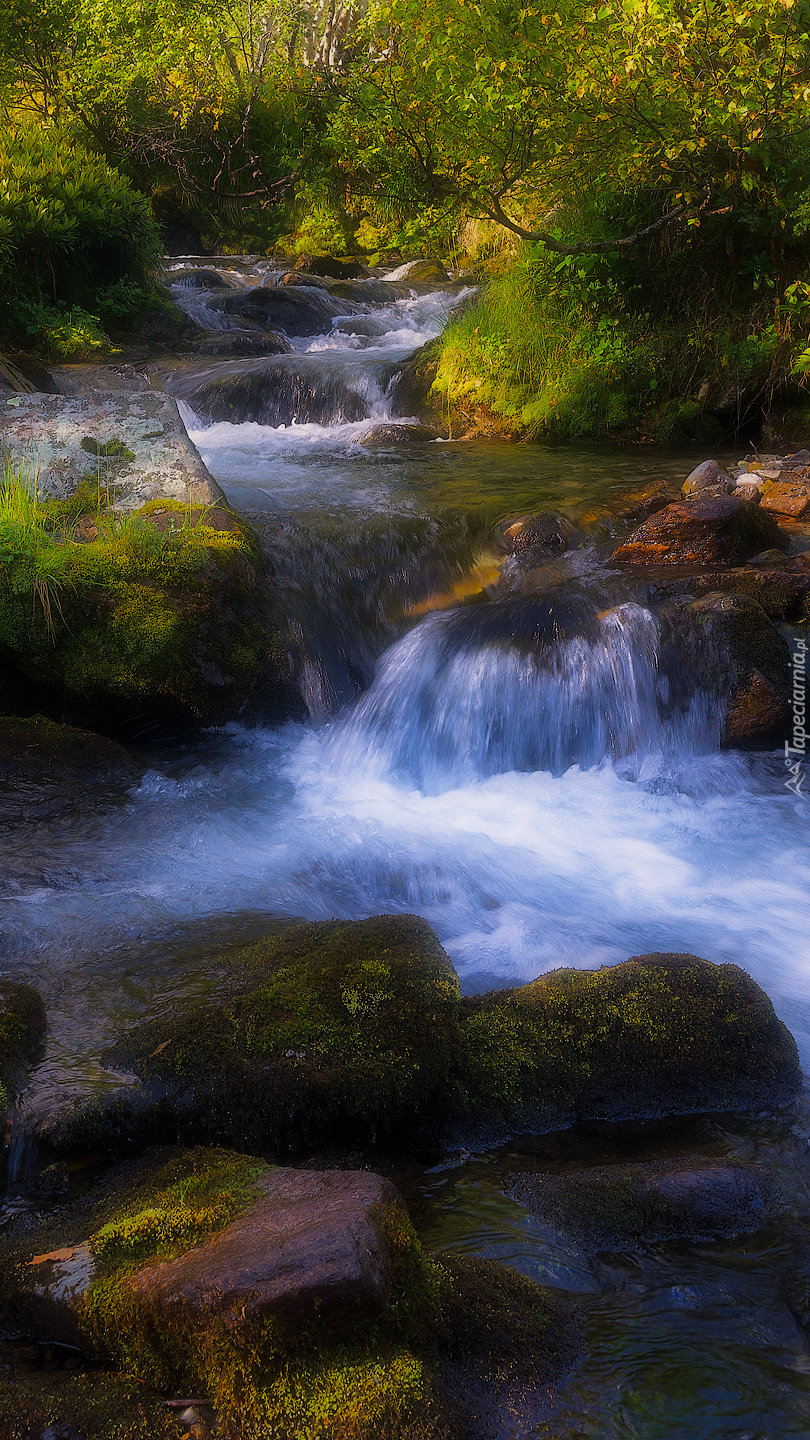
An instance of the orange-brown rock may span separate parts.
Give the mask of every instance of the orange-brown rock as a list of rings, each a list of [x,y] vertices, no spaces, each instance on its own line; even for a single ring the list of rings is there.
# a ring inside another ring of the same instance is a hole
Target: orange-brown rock
[[[785,697],[776,685],[755,668],[747,684],[739,687],[734,694],[726,716],[725,735],[726,742],[731,744],[751,742],[774,732],[785,721],[786,711]]]
[[[778,527],[772,516],[763,514],[761,507],[740,501],[729,495],[709,498],[679,501],[652,515],[630,534],[611,557],[619,563],[652,566],[737,564],[778,541]]]
[[[777,481],[762,495],[761,508],[779,516],[787,516],[794,519],[802,519],[810,515],[810,484],[806,481],[791,481]]]

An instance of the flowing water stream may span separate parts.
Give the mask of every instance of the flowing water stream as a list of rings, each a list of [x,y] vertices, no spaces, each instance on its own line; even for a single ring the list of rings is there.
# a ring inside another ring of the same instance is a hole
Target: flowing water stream
[[[212,982],[211,951],[244,943],[284,917],[355,918],[382,912],[420,912],[434,926],[468,990],[524,982],[557,965],[596,966],[654,950],[677,950],[741,964],[766,988],[810,1064],[809,801],[786,790],[780,754],[720,751],[721,712],[665,645],[665,621],[644,590],[611,570],[598,546],[572,549],[527,577],[504,558],[503,522],[549,507],[571,519],[653,479],[682,479],[695,456],[672,452],[558,451],[454,441],[375,449],[363,444],[372,425],[391,421],[389,383],[405,356],[439,332],[460,291],[347,303],[320,333],[291,339],[291,353],[236,360],[208,358],[160,368],[160,382],[178,396],[189,432],[229,499],[257,527],[269,559],[300,699],[300,716],[280,726],[234,724],[193,741],[150,747],[143,782],[129,793],[91,789],[81,800],[54,789],[0,794],[0,967],[41,988],[51,1021],[46,1049],[20,1107],[38,1115],[66,1092],[111,1081],[97,1057],[122,1025],[203,993]],[[734,1316],[771,1304],[766,1256],[743,1250],[685,1257],[689,1279],[670,1283],[671,1259],[639,1259],[639,1285],[587,1283],[587,1330],[602,1359],[571,1394],[568,1424],[535,1432],[555,1436],[731,1437],[753,1440],[810,1433],[810,1400],[802,1339],[786,1308],[761,1331],[771,1371],[743,1381],[758,1321],[733,1362]],[[436,1245],[484,1247],[575,1292],[574,1265],[554,1276],[546,1240],[499,1191],[497,1163],[484,1160],[441,1190],[425,1234]],[[267,263],[221,261],[211,284],[177,261],[176,299],[213,335],[254,339],[260,328],[221,308],[221,295],[279,279]],[[194,411],[195,395],[235,374],[257,417],[228,422]],[[693,1394],[682,1380],[692,1280],[712,1313],[691,1348],[715,1345]],[[654,1367],[660,1416],[634,1410],[627,1394],[644,1393]]]

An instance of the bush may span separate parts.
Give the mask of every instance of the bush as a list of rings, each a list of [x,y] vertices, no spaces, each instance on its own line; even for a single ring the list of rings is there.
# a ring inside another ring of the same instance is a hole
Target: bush
[[[100,315],[136,311],[141,295],[151,286],[150,273],[159,252],[159,239],[147,199],[133,191],[126,180],[100,158],[88,153],[68,133],[54,128],[45,130],[21,129],[0,133],[0,336],[24,339],[35,333],[41,338],[56,335],[50,347],[61,353],[77,353],[67,331],[78,327],[96,335],[101,334]],[[89,349],[98,348],[95,338]]]

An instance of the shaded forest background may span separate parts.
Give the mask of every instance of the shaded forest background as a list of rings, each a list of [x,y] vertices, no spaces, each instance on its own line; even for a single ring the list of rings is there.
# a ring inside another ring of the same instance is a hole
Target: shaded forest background
[[[804,374],[810,367],[810,6],[805,0],[723,3],[526,4],[460,0],[373,0],[367,4],[184,0],[5,0],[0,17],[0,334],[5,342],[49,356],[81,356],[103,349],[151,306],[168,303],[153,277],[161,251],[356,255],[373,265],[392,256],[432,255],[476,273],[482,296],[445,334],[434,388],[444,404],[481,410],[508,433],[540,437],[719,442],[751,427],[777,443],[810,433]]]

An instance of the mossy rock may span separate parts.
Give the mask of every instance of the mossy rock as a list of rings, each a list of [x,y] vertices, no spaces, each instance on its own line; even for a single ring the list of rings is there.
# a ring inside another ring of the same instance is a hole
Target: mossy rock
[[[231,968],[232,998],[181,1017],[172,1017],[136,1028],[108,1057],[111,1064],[131,1068],[156,1095],[171,1087],[183,1137],[285,1151],[328,1143],[366,1146],[393,1134],[416,1141],[421,1133],[435,1134],[435,1122],[451,1088],[457,1032],[458,978],[428,923],[414,916],[378,916],[365,921],[304,924],[267,938],[241,954]]]
[[[760,1230],[772,1217],[779,1197],[774,1175],[762,1165],[733,1159],[709,1161],[699,1157],[661,1160],[625,1165],[615,1164],[559,1174],[529,1173],[508,1175],[506,1194],[590,1252],[621,1246],[647,1245],[664,1241],[706,1241]]]
[[[393,1142],[401,1149],[431,1153],[448,1142],[487,1143],[518,1131],[547,1130],[589,1118],[641,1117],[753,1108],[788,1102],[801,1084],[796,1044],[759,986],[740,968],[681,954],[653,954],[595,971],[562,968],[522,987],[461,999],[456,974],[427,922],[412,916],[381,916],[358,922],[327,922],[295,926],[227,959],[227,978],[208,1005],[134,1028],[104,1058],[114,1069],[134,1071],[139,1081],[50,1116],[38,1133],[40,1142],[61,1153],[125,1153],[162,1136],[278,1153],[310,1152],[321,1144],[349,1149]]]
[[[704,687],[725,702],[724,740],[729,744],[760,742],[777,735],[781,738],[788,719],[791,681],[790,656],[787,645],[760,605],[746,594],[711,592],[687,607],[685,640],[687,649],[704,678]]]
[[[136,1379],[82,1370],[77,1373],[64,1373],[55,1368],[41,1371],[33,1360],[27,1365],[20,1364],[16,1349],[0,1345],[0,1356],[9,1368],[0,1387],[0,1440],[31,1440],[45,1436],[49,1440],[179,1440],[190,1432],[159,1395],[150,1392]]]
[[[93,1273],[71,1300],[80,1350],[163,1392],[203,1396],[211,1401],[224,1440],[257,1440],[271,1433],[297,1440],[484,1440],[499,1432],[516,1407],[542,1414],[558,1384],[582,1349],[572,1306],[492,1261],[462,1259],[432,1260],[424,1253],[400,1204],[380,1206],[374,1216],[387,1245],[387,1299],[383,1313],[339,1336],[326,1332],[317,1318],[293,1325],[275,1317],[221,1313],[216,1304],[192,1315],[179,1303],[157,1309],[138,1306],[139,1278],[165,1256],[199,1253],[204,1263],[211,1239],[250,1204],[267,1166],[248,1157],[198,1150],[154,1155],[104,1177],[95,1191],[52,1215],[22,1222],[15,1233],[0,1235],[0,1318],[4,1327],[24,1325],[43,1334],[49,1321],[33,1262],[66,1274],[45,1282],[64,1302],[67,1271],[79,1251],[93,1258]]]
[[[46,1027],[46,1016],[44,1004],[38,992],[31,986],[0,979],[0,1110],[4,1113],[8,1103],[8,1092],[6,1087],[15,1085],[20,1077],[25,1059],[43,1037]]]
[[[124,748],[115,741],[82,729],[58,724],[40,715],[27,717],[0,716],[0,781],[37,780],[53,781],[84,786],[89,783],[133,784],[140,776],[140,768]]]
[[[737,965],[711,963],[688,954],[652,954],[593,971],[560,968],[521,988],[461,1001],[462,1047],[460,1066],[472,1128],[486,1120],[505,1131],[548,1129],[585,1119],[611,1119],[746,1108],[785,1103],[797,1092],[802,1079],[795,1042],[759,986]]]
[[[62,502],[52,502],[53,520],[65,548],[53,558],[62,565],[57,589],[44,589],[22,555],[6,565],[0,581],[0,708],[16,713],[38,711],[59,720],[78,721],[114,731],[137,717],[140,725],[212,725],[236,718],[252,696],[277,718],[289,713],[290,701],[285,664],[262,559],[253,531],[224,507],[188,507],[170,500],[148,503],[124,525],[102,514],[88,515],[75,530]]]
[[[810,598],[810,574],[789,571],[779,568],[760,569],[744,568],[702,577],[695,587],[697,594],[719,593],[745,596],[759,605],[768,617],[780,619],[795,619]]]

